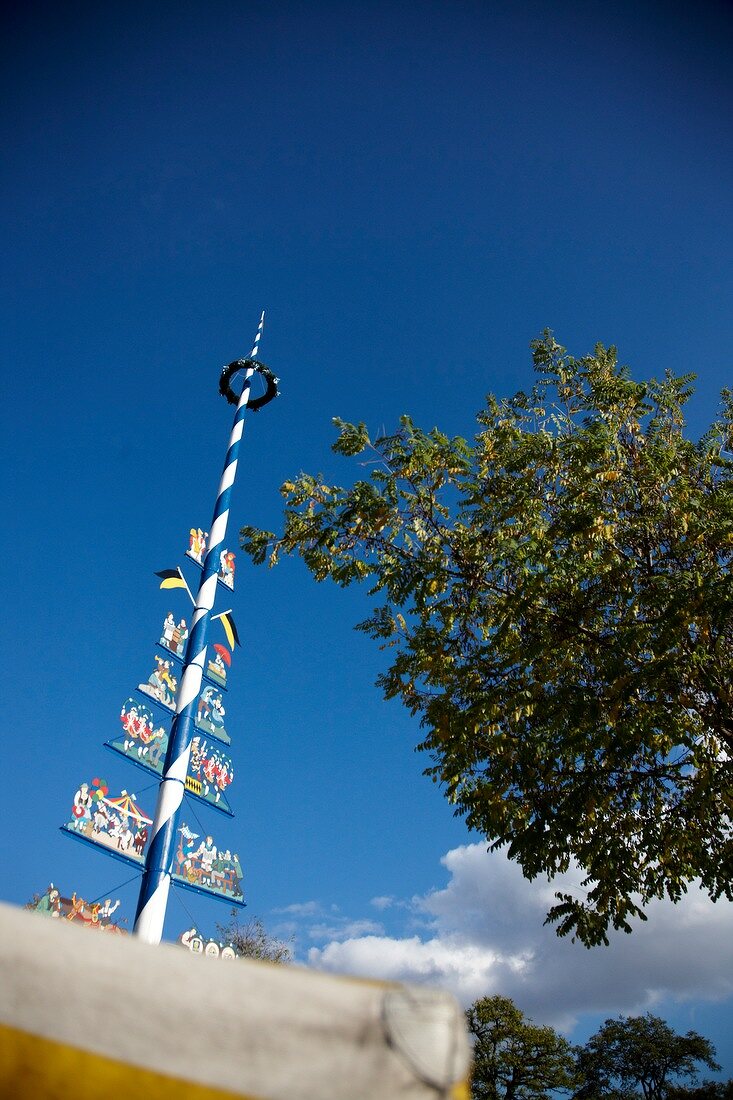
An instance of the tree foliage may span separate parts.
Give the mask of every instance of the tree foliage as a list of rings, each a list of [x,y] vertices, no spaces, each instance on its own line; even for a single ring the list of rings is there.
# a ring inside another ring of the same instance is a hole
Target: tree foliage
[[[337,454],[359,457],[367,472],[348,489],[324,483],[323,477],[303,474],[281,487],[286,503],[282,535],[244,527],[242,544],[256,562],[275,563],[281,554],[299,554],[318,581],[328,578],[343,586],[365,580],[379,604],[359,627],[387,649],[391,663],[378,680],[387,698],[398,698],[422,720],[431,773],[470,825],[518,862],[527,878],[582,868],[582,891],[559,895],[547,918],[588,946],[606,941],[609,926],[627,931],[651,898],[678,899],[696,877],[713,898],[733,896],[732,769],[733,743],[733,464],[725,452],[733,435],[733,395],[725,391],[721,419],[696,443],[684,435],[684,411],[693,375],[637,382],[608,347],[576,360],[547,333],[532,345],[538,379],[531,393],[500,400],[489,395],[473,442],[418,428],[406,415],[395,434],[371,440],[365,426],[338,422]]]
[[[545,1100],[558,1090],[570,1090],[574,1081],[573,1047],[550,1027],[536,1026],[527,1020],[511,999],[499,995],[478,999],[466,1013],[468,1028],[474,1039],[471,1089],[473,1100]]]
[[[257,917],[245,922],[240,921],[237,909],[232,909],[227,924],[217,924],[217,930],[223,942],[231,943],[236,949],[239,955],[246,958],[277,963],[289,963],[292,958],[292,952],[289,945],[270,935]]]
[[[696,1078],[699,1062],[714,1070],[720,1069],[715,1060],[715,1050],[711,1042],[693,1031],[680,1036],[662,1019],[651,1014],[645,1016],[620,1018],[606,1021],[579,1054],[579,1068],[587,1083],[576,1095],[577,1100],[613,1095],[615,1086],[619,1087],[616,1095],[639,1096],[638,1089],[646,1100],[659,1100],[676,1094],[670,1087],[673,1078]],[[711,1096],[716,1096],[718,1086],[714,1086]],[[676,1095],[687,1095],[680,1088]]]
[[[473,1038],[472,1100],[539,1100],[570,1091],[574,1100],[682,1100],[686,1097],[696,1100],[724,1100],[731,1095],[732,1082],[694,1082],[702,1066],[718,1071],[713,1044],[694,1030],[680,1036],[662,1019],[651,1014],[607,1020],[583,1047],[574,1047],[551,1027],[533,1025],[510,998],[497,995],[478,999],[466,1012],[467,1025]]]
[[[665,1095],[665,1100],[733,1100],[733,1079],[724,1082],[720,1081],[705,1080],[698,1086],[672,1086],[667,1089]]]

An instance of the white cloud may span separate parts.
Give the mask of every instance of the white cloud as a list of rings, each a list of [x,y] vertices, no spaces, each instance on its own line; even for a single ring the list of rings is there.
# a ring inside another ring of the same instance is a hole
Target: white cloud
[[[379,910],[379,911],[383,911],[392,906],[394,901],[394,898],[390,896],[378,896],[370,899],[370,905]]]
[[[648,922],[636,924],[633,934],[613,933],[610,946],[589,950],[566,939],[558,939],[552,927],[542,927],[556,890],[575,892],[579,876],[561,875],[552,883],[526,882],[516,864],[509,862],[502,853],[488,854],[482,844],[459,846],[441,859],[450,876],[446,888],[412,899],[412,912],[428,921],[428,930],[419,935],[389,936],[369,932],[335,936],[323,946],[310,948],[308,962],[323,969],[405,981],[426,982],[450,989],[465,1003],[496,991],[511,996],[533,1019],[569,1029],[580,1012],[641,1012],[663,998],[717,1000],[733,994],[733,942],[730,904],[724,901],[714,904],[696,887],[677,904],[656,901],[648,907]]]
[[[341,914],[338,905],[332,904],[327,906],[319,901],[312,900],[272,909],[271,914],[287,918],[279,921],[272,926],[273,935],[301,941],[304,937],[310,940],[324,940],[337,941],[356,938],[368,935],[380,935],[384,933],[383,924],[370,918],[351,919]]]
[[[380,934],[384,932],[383,925],[368,918],[353,920],[344,918],[333,922],[316,924],[309,927],[307,931],[310,939],[325,939],[338,940],[349,939],[372,934]]]
[[[324,910],[320,902],[312,900],[301,903],[294,903],[284,907],[273,909],[272,912],[279,914],[287,914],[296,917],[306,917],[319,916],[323,915]]]

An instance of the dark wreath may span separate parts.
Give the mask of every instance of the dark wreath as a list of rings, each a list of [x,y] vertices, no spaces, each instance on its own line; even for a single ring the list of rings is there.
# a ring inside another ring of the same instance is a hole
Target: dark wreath
[[[279,380],[265,364],[255,359],[239,359],[232,362],[223,368],[220,378],[219,389],[221,395],[225,397],[230,404],[237,405],[241,395],[234,392],[231,385],[231,378],[241,370],[251,369],[262,376],[266,385],[266,390],[263,395],[249,399],[247,407],[253,411],[257,411],[275,398],[279,393],[277,388]]]

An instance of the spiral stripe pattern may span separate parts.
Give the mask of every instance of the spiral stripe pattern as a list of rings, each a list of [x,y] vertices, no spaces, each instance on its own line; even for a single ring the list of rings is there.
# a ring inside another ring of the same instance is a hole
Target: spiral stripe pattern
[[[253,347],[249,357],[251,359],[257,359],[257,355],[264,325],[264,311],[262,311]]]
[[[220,556],[227,530],[231,494],[236,475],[239,451],[253,370],[245,370],[243,389],[236,410],[209,534],[208,545],[185,652],[183,671],[177,693],[175,710],[144,870],[134,927],[135,934],[147,943],[158,944],[162,935],[176,844],[177,817],[183,798],[192,742],[195,731],[195,706],[200,690],[206,657],[208,629],[216,593]],[[256,357],[264,325],[263,310],[250,359]]]

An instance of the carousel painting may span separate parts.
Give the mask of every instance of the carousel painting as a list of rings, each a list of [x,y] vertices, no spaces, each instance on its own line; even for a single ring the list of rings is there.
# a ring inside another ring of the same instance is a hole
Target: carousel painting
[[[105,781],[96,777],[90,783],[82,782],[73,797],[69,820],[61,827],[63,831],[77,839],[94,844],[120,859],[138,864],[144,863],[144,852],[149,836],[149,827],[153,822],[135,802],[135,796],[123,790],[118,797],[111,797]]]
[[[178,682],[177,677],[172,674],[177,668],[172,664],[170,660],[154,655],[154,667],[147,681],[138,685],[138,689],[163,706],[172,711],[174,710],[176,693]]]
[[[177,830],[177,843],[173,866],[173,881],[193,890],[216,897],[236,906],[244,906],[243,889],[243,871],[237,854],[232,854],[229,849],[217,848],[212,836],[193,832],[185,822]]]
[[[193,926],[179,936],[178,941],[181,945],[194,954],[229,960],[240,957],[240,954],[232,943],[225,943],[203,936],[196,927]]]
[[[231,739],[225,728],[224,720],[226,712],[223,703],[221,692],[210,686],[206,686],[201,693],[198,701],[195,720],[197,728],[228,745],[232,744]]]

